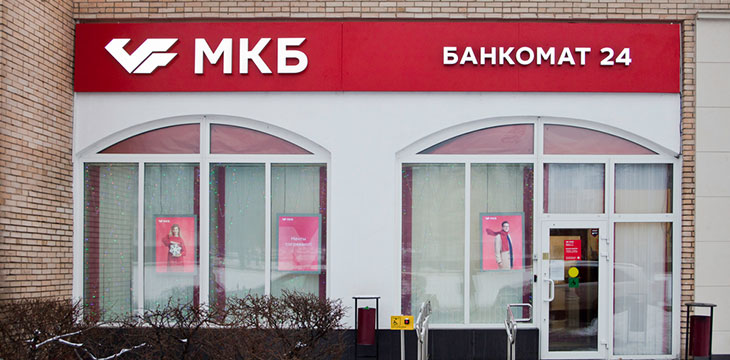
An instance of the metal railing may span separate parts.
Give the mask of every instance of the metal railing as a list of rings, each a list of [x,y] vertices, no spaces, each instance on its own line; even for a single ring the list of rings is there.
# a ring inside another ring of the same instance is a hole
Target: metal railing
[[[428,351],[428,340],[429,324],[429,320],[432,310],[430,301],[425,301],[427,302],[422,303],[416,322],[414,326],[418,340],[417,360],[426,360],[429,358]]]
[[[527,303],[519,303],[517,304],[509,304],[507,307],[507,318],[505,321],[505,326],[507,334],[507,360],[516,360],[516,340],[517,322],[530,322],[532,319],[532,305]],[[515,319],[514,314],[512,310],[513,306],[515,308],[525,308],[525,307],[529,309],[529,313],[527,318],[519,318]]]

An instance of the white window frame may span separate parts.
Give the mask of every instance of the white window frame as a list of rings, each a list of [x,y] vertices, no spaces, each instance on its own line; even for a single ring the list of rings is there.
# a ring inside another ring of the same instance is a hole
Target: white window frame
[[[533,273],[540,276],[542,245],[542,223],[546,221],[603,221],[608,228],[610,261],[608,283],[608,299],[613,299],[613,265],[614,253],[613,244],[615,223],[624,222],[661,222],[672,223],[672,349],[669,355],[629,356],[638,359],[667,359],[677,357],[680,345],[681,255],[682,163],[681,156],[655,143],[625,131],[601,124],[585,120],[535,116],[492,118],[469,122],[446,129],[426,137],[401,150],[396,157],[396,179],[399,190],[396,195],[397,214],[402,214],[402,179],[401,172],[404,164],[465,164],[465,218],[464,253],[465,257],[464,272],[464,324],[431,324],[431,328],[448,329],[504,329],[504,324],[470,324],[470,283],[469,279],[470,239],[470,177],[472,164],[532,164],[534,169],[533,228]],[[544,190],[544,167],[545,163],[581,163],[604,164],[604,212],[600,214],[563,214],[545,213],[543,208]],[[671,213],[649,214],[615,214],[615,164],[672,164],[672,209]],[[423,150],[459,135],[486,128],[520,124],[534,124],[534,153],[530,155],[471,155],[417,154]],[[654,155],[563,155],[543,154],[544,128],[546,124],[579,127],[602,132],[630,141],[656,152]],[[546,289],[541,278],[533,284],[533,322],[517,325],[522,328],[540,329],[539,319],[543,316],[541,295]],[[627,358],[627,355],[613,355],[613,301],[606,301],[609,318],[607,332],[609,338],[607,352],[612,359]],[[402,217],[397,218],[397,240],[392,250],[398,254],[398,269],[402,269]],[[399,285],[402,280],[402,271],[397,273]],[[401,309],[402,291],[398,300]]]
[[[144,203],[145,165],[162,163],[197,164],[200,169],[199,220],[200,224],[199,243],[200,252],[199,275],[199,301],[201,305],[209,304],[210,252],[209,176],[211,164],[256,164],[265,166],[265,290],[266,295],[270,295],[271,283],[271,246],[272,242],[271,225],[271,166],[281,164],[321,164],[326,166],[327,182],[327,215],[331,214],[329,180],[331,176],[330,155],[327,150],[308,139],[281,128],[254,120],[222,115],[190,115],[157,120],[129,128],[102,139],[80,152],[74,157],[73,176],[74,209],[73,218],[73,270],[72,297],[81,301],[84,297],[84,256],[83,249],[84,219],[84,166],[88,163],[92,164],[117,163],[137,166],[138,174],[137,235],[136,292],[137,312],[141,314],[144,310],[145,289],[144,268]],[[97,152],[126,139],[153,130],[167,127],[188,124],[200,124],[200,154],[100,154]],[[254,130],[280,138],[305,149],[312,154],[210,154],[210,128],[212,124],[233,126]],[[326,271],[326,297],[330,295],[331,271]],[[326,247],[330,248],[330,221],[326,225]],[[326,254],[326,264],[330,264],[330,250]]]

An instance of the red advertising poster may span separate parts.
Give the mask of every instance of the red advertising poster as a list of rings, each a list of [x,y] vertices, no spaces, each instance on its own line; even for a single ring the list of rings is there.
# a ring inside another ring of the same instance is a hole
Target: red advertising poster
[[[564,241],[564,260],[566,261],[581,260],[581,239],[569,239]]]
[[[524,227],[524,213],[480,213],[481,221],[482,268],[483,271],[490,270],[508,270],[523,269]]]
[[[196,231],[196,216],[155,216],[156,260],[156,272],[161,273],[167,272],[190,273],[195,271]]]
[[[290,215],[284,214],[278,216],[278,271],[297,272],[320,272],[320,266],[319,257],[320,251],[320,225],[321,223],[319,214],[305,215]]]

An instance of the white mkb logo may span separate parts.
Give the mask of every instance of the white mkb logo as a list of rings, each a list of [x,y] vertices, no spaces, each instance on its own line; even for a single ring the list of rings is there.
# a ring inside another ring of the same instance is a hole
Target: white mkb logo
[[[130,39],[113,39],[107,44],[105,48],[124,68],[128,73],[143,74],[151,74],[157,67],[166,66],[178,53],[166,53],[178,39],[160,38],[148,39],[133,52],[130,54],[124,50],[124,46],[129,43]]]

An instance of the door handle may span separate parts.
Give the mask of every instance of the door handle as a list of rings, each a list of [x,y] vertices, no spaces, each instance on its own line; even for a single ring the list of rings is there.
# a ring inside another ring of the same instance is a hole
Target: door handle
[[[551,303],[554,299],[555,293],[555,283],[553,279],[547,278],[546,281],[548,281],[550,284],[549,291],[549,295],[548,299],[543,300]]]
[[[604,250],[600,251],[599,255],[605,260],[608,261],[609,259],[609,253],[608,249],[609,245],[608,238],[605,237],[600,239],[604,242],[605,246]]]

